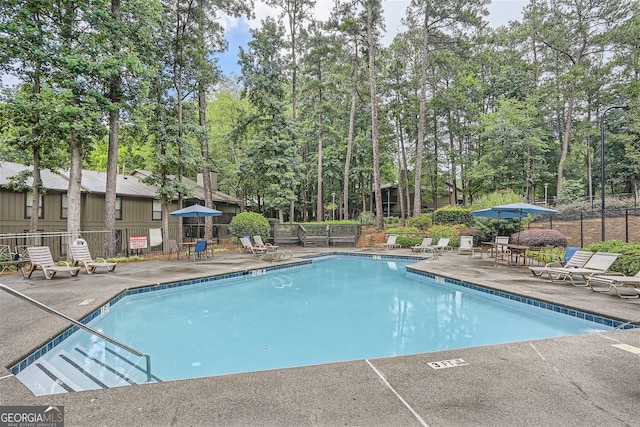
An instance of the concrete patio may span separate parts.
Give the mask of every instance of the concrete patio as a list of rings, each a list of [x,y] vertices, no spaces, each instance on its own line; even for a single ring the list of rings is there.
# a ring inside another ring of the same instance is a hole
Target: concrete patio
[[[316,425],[401,426],[419,425],[442,426],[466,426],[475,425],[510,426],[540,425],[551,426],[623,426],[640,425],[640,329],[610,332],[368,360],[158,383],[91,391],[36,397],[11,374],[7,368],[69,325],[4,292],[0,292],[0,405],[64,405],[66,426],[177,426],[242,425],[287,426]],[[120,264],[114,273],[99,272],[92,276],[82,273],[76,278],[59,274],[52,280],[45,280],[41,273],[34,273],[30,280],[18,275],[0,277],[0,282],[76,319],[82,318],[127,288],[253,269],[274,265],[249,254],[223,252],[211,259],[198,261],[164,260]],[[562,283],[554,283],[532,276],[527,268],[502,265],[495,266],[492,259],[446,253],[437,261],[420,261],[413,267],[437,274],[630,322],[640,322],[640,299],[621,299],[613,293],[601,294]],[[311,249],[295,247],[293,261],[303,256],[335,251],[395,255],[420,255],[405,249],[378,251],[371,249]],[[469,365],[435,370],[427,363],[452,359],[464,359]]]

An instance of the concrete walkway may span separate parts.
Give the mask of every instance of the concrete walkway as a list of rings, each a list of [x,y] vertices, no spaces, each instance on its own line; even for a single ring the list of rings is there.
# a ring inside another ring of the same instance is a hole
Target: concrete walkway
[[[0,405],[65,405],[65,426],[255,426],[351,425],[364,426],[478,426],[625,426],[640,425],[640,342],[640,330],[623,330],[580,336],[557,338],[395,357],[150,384],[101,390],[36,397],[9,373],[7,368],[66,327],[65,323],[10,295],[0,291]],[[211,261],[150,261],[120,264],[114,274],[99,272],[92,276],[82,273],[76,278],[59,274],[52,280],[45,280],[40,272],[27,280],[18,275],[0,277],[0,282],[77,319],[93,311],[127,288],[213,275],[273,265],[247,254],[230,252],[218,254]],[[422,270],[631,322],[640,322],[640,299],[621,299],[614,294],[599,294],[567,284],[552,283],[532,276],[524,267],[494,266],[491,259],[448,253],[436,261],[422,261],[413,266]],[[435,370],[427,363],[462,358],[469,365]],[[351,252],[416,255],[405,249],[378,252],[370,249],[347,249]],[[297,257],[327,251],[322,249],[292,248]]]

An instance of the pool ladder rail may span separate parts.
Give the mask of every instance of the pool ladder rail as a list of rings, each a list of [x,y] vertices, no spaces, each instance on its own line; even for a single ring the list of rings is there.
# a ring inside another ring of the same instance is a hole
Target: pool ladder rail
[[[41,309],[48,313],[66,320],[74,326],[91,334],[89,349],[78,345],[70,351],[63,350],[61,344],[41,354],[48,357],[37,357],[27,366],[21,368],[16,377],[28,387],[36,395],[44,395],[121,386],[162,381],[151,373],[151,361],[150,356],[107,335],[31,298],[5,285],[0,284],[0,289]],[[121,349],[145,360],[142,366],[123,355]],[[107,343],[113,344],[116,349],[108,347]]]

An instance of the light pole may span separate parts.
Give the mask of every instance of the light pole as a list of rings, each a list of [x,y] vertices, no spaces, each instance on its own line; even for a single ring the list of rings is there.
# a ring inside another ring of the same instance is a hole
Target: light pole
[[[601,240],[605,242],[605,147],[604,143],[605,127],[605,116],[607,112],[613,109],[618,109],[629,110],[629,106],[624,105],[622,106],[611,106],[606,108],[603,112],[601,116],[600,129],[600,137],[601,175]]]
[[[544,196],[544,201],[545,207],[549,204],[547,203],[548,197],[548,187],[549,185],[550,184],[546,183],[544,185],[544,191],[545,189]]]

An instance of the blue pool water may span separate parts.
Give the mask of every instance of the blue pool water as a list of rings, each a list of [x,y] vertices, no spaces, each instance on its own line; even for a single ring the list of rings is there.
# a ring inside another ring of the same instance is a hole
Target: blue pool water
[[[394,261],[340,256],[313,260],[313,264],[183,287],[134,295],[123,298],[88,324],[151,356],[153,375],[163,380],[199,377],[361,359],[411,354],[611,330],[611,327],[449,283],[444,283],[406,271],[405,266],[416,261],[398,259]],[[91,335],[81,331],[73,334],[57,347],[77,356],[92,352]],[[53,351],[44,355],[44,359],[56,356]]]

